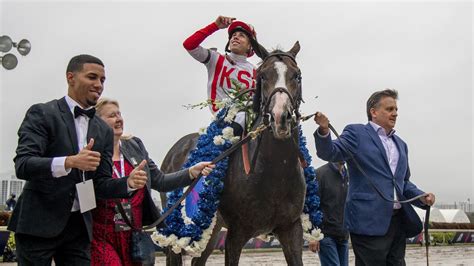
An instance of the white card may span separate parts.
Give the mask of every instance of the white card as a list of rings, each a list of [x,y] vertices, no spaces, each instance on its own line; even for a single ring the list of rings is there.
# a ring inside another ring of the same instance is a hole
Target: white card
[[[76,188],[78,196],[80,209],[81,213],[83,213],[95,208],[96,208],[96,204],[94,188],[93,182],[90,178],[90,180],[86,180],[85,182],[81,182],[76,184]]]

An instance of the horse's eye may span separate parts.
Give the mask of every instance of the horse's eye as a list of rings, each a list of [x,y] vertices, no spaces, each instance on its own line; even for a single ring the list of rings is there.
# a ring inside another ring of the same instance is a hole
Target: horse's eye
[[[261,75],[260,78],[260,79],[262,82],[266,80],[266,79],[265,75]]]
[[[301,78],[302,80],[301,75],[301,74],[298,73],[294,75],[293,78],[295,81],[300,82],[301,82]]]

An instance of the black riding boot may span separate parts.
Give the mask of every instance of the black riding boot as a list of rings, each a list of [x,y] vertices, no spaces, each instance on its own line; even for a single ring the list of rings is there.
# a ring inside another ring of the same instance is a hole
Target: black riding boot
[[[241,137],[243,133],[243,129],[241,125],[235,122],[232,122],[230,126],[232,127],[230,128],[233,128],[234,137],[235,136]]]

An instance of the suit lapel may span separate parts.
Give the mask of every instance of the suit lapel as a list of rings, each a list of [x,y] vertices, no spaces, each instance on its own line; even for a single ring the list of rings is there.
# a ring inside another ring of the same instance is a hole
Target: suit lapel
[[[89,119],[87,135],[86,144],[90,141],[91,137],[92,138],[95,140],[93,141],[97,141],[98,132],[100,132],[97,119],[101,119],[95,116],[93,118]]]
[[[138,162],[136,155],[136,154],[133,153],[131,148],[128,146],[130,145],[128,140],[123,140],[120,149],[125,159],[132,164],[133,167],[136,167]]]
[[[136,144],[136,149],[133,143],[132,142],[137,143],[132,139],[128,140],[122,140],[120,149],[124,157],[127,161],[131,163],[134,168],[144,159],[140,153],[138,151],[138,145]],[[147,190],[150,190],[151,186],[151,177],[149,176],[150,172],[148,172],[146,166],[145,168],[145,172],[146,170],[148,175],[147,184]]]
[[[67,103],[65,99],[65,97],[64,97],[59,100],[58,101],[59,108],[61,112],[61,116],[68,129],[68,133],[69,137],[74,149],[74,151],[79,152],[77,140],[77,135],[75,126],[74,119]]]
[[[365,127],[368,133],[379,150],[381,152],[385,162],[391,174],[391,172],[389,162],[387,157],[385,149],[377,133],[372,126],[371,126],[369,122]]]

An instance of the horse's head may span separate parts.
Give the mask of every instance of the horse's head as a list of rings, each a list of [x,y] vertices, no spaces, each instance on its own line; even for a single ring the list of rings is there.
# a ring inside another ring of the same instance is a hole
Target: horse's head
[[[254,110],[270,123],[275,138],[280,139],[286,139],[291,136],[292,124],[296,123],[300,116],[298,111],[301,100],[301,72],[296,62],[295,58],[300,49],[299,42],[296,42],[292,48],[286,52],[276,50],[270,53],[258,43],[254,42],[252,43],[255,53],[263,60],[257,71],[257,79],[256,94],[254,100]],[[295,113],[296,120],[292,120]]]

